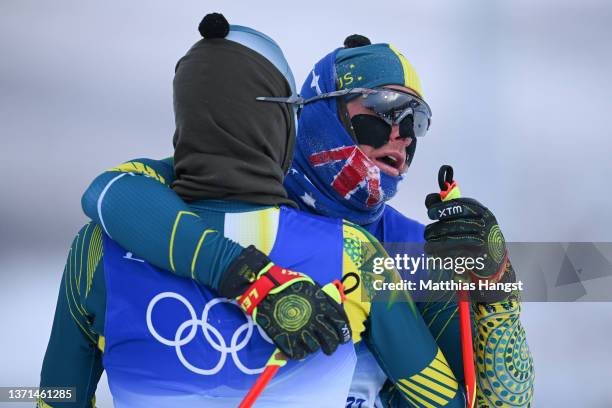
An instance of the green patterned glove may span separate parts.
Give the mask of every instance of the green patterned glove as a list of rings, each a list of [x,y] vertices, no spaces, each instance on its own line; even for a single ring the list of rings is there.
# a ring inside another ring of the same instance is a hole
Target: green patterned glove
[[[326,354],[330,355],[336,350],[339,344],[343,344],[351,340],[351,332],[348,319],[340,303],[339,292],[337,299],[331,298],[335,293],[328,293],[309,277],[301,273],[292,271],[273,264],[266,256],[251,245],[232,263],[222,278],[219,291],[221,295],[231,299],[236,299],[245,312],[251,315],[255,321],[285,355],[291,359],[300,360],[320,349]]]
[[[434,193],[427,196],[425,203],[428,211],[429,218],[437,221],[425,227],[425,252],[434,256],[447,257],[463,257],[482,258],[484,267],[469,270],[471,281],[486,280],[492,282],[511,282],[515,281],[514,272],[508,258],[508,252],[503,234],[493,213],[479,202],[470,198],[460,198],[442,202],[439,193]],[[493,296],[488,292],[487,301],[498,300],[499,296]]]

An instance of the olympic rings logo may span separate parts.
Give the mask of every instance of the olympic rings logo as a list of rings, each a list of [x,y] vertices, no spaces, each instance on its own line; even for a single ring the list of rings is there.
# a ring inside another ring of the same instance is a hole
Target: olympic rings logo
[[[201,375],[216,375],[223,367],[229,354],[237,368],[245,374],[252,375],[262,373],[265,367],[253,368],[246,367],[240,360],[238,354],[251,340],[255,326],[264,340],[273,345],[273,343],[260,327],[255,325],[250,316],[244,315],[246,322],[239,326],[232,335],[229,346],[219,330],[208,322],[208,314],[215,305],[226,303],[239,307],[236,303],[224,298],[215,298],[206,303],[199,320],[192,305],[185,297],[173,292],[162,292],[155,296],[149,303],[146,314],[146,321],[149,331],[157,341],[167,346],[174,347],[179,360],[188,370]],[[178,327],[173,339],[167,339],[160,335],[153,326],[152,317],[153,310],[156,304],[163,299],[176,299],[186,307],[192,318],[184,322]],[[197,332],[198,327],[202,328],[203,335],[210,346],[221,353],[219,360],[214,367],[207,369],[200,368],[193,365],[185,358],[181,348],[193,340]],[[188,335],[182,336],[189,329]],[[243,338],[238,341],[244,332]]]

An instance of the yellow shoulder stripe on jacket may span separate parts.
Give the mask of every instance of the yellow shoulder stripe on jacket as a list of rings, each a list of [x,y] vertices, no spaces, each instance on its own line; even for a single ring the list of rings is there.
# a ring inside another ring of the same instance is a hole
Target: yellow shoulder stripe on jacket
[[[158,181],[163,184],[167,184],[165,178],[158,173],[152,168],[140,162],[128,162],[112,168],[107,171],[113,171],[125,173],[132,173],[141,174],[154,179]]]

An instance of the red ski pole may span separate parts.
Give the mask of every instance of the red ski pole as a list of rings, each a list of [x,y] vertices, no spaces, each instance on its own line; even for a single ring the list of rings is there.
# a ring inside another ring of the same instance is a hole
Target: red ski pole
[[[257,399],[274,376],[280,368],[287,364],[288,358],[278,349],[276,349],[266,364],[265,368],[240,404],[238,408],[251,408]],[[338,280],[335,281],[324,286],[322,289],[335,300],[339,303],[344,302],[345,298],[343,284]]]
[[[280,368],[287,363],[288,359],[279,349],[276,349],[268,361],[264,370],[260,375],[252,387],[239,405],[239,408],[251,408],[264,389]]]
[[[472,332],[469,297],[467,291],[463,290],[459,290],[457,294],[460,324],[460,330],[462,346],[462,355],[463,361],[465,382],[467,406],[469,408],[475,408],[476,386]],[[462,197],[453,177],[453,168],[447,164],[440,167],[438,178],[438,182],[440,189],[440,196],[443,202]]]

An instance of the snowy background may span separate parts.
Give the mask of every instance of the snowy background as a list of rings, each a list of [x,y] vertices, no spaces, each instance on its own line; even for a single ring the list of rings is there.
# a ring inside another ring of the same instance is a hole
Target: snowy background
[[[420,73],[426,98],[434,113],[432,129],[419,143],[416,159],[393,204],[409,216],[425,222],[424,196],[433,190],[438,167],[444,163],[453,164],[465,195],[476,197],[494,210],[509,241],[612,241],[612,212],[609,205],[612,143],[612,88],[609,77],[612,67],[612,3],[603,0],[425,1],[329,2],[181,1],[64,1],[0,0],[0,174],[0,386],[37,385],[66,253],[74,234],[86,220],[80,209],[80,195],[91,179],[104,169],[133,157],[169,157],[173,130],[171,83],[175,63],[198,38],[197,25],[206,12],[222,11],[231,23],[253,26],[275,38],[285,50],[299,83],[305,78],[313,63],[353,33],[368,35],[374,42],[390,42],[400,49]],[[609,345],[612,323],[612,305],[588,303],[525,304],[523,318],[537,371],[535,407],[612,407],[612,390],[606,382],[612,377],[612,352]],[[100,407],[112,406],[105,381],[97,394]]]

